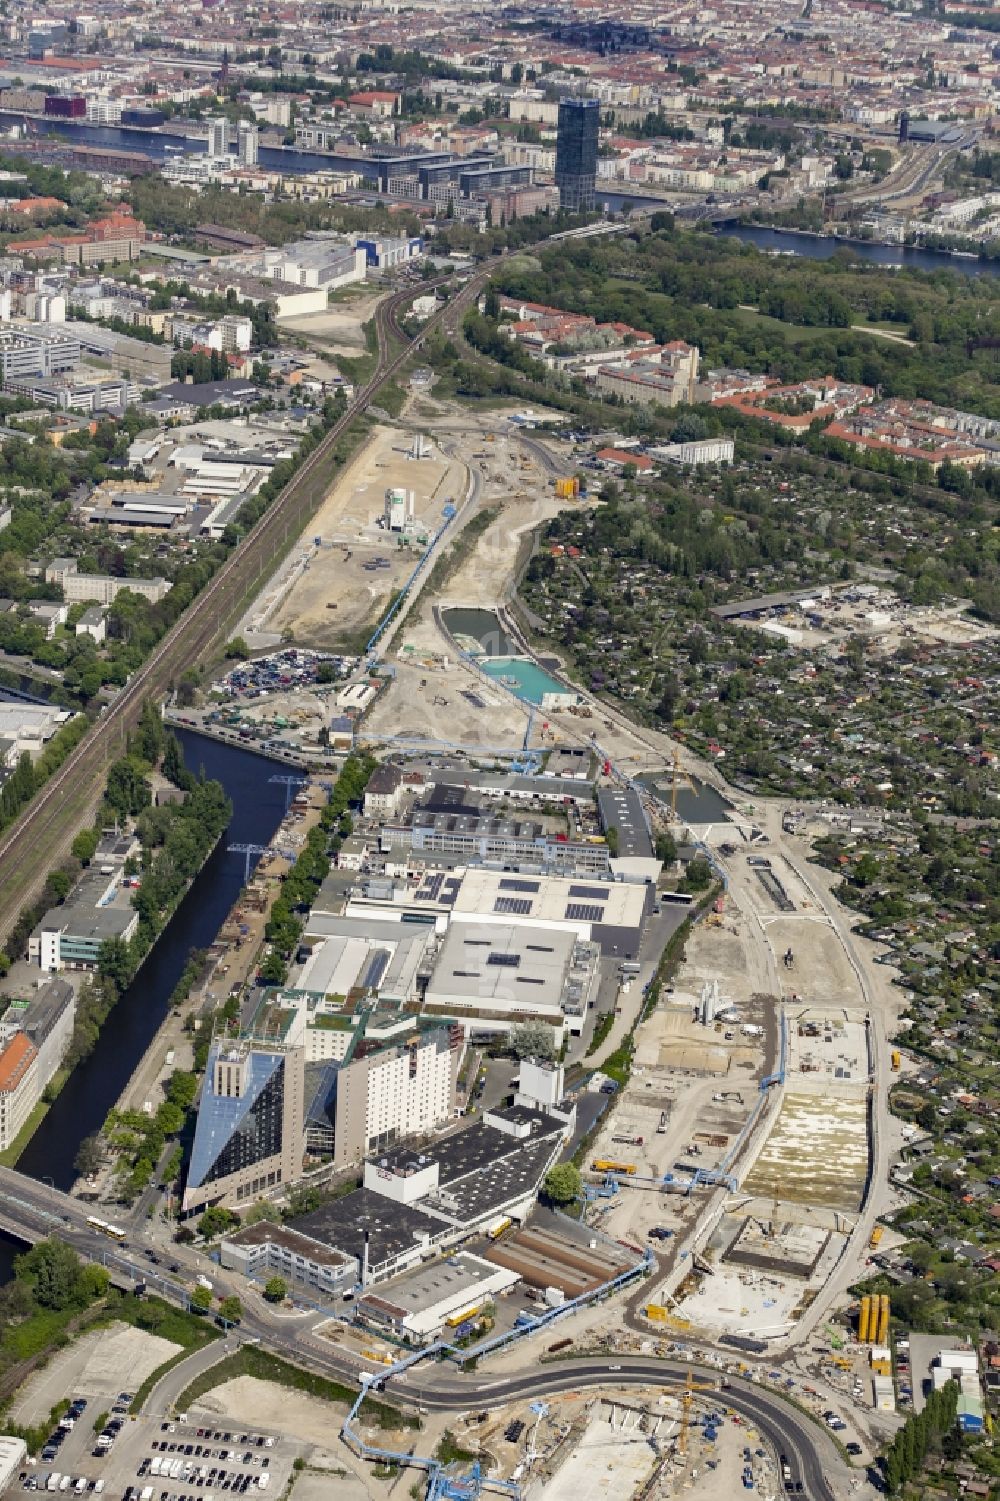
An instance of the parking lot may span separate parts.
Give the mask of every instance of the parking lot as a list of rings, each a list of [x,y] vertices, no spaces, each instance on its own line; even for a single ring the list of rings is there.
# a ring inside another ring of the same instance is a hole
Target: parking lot
[[[95,1432],[94,1403],[76,1397],[59,1431],[63,1437],[47,1444],[36,1467],[27,1467],[18,1478],[21,1490],[103,1495],[110,1501],[212,1501],[222,1493],[255,1497],[268,1493],[281,1494],[287,1486],[295,1460],[305,1447],[258,1428],[250,1429],[128,1416],[128,1405],[134,1394],[123,1391],[102,1428]]]

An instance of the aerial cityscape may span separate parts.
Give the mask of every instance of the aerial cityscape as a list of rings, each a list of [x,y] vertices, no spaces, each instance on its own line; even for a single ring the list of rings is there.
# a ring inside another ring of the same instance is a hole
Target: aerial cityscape
[[[762,5],[434,5],[414,0],[66,4],[0,5],[0,1489],[133,1501],[263,1501],[671,1501],[1000,1498],[1000,362],[1000,13],[982,0],[768,0]]]

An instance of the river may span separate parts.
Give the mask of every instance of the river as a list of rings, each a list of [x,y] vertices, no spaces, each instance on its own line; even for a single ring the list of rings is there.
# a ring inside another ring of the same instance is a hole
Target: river
[[[268,781],[278,768],[272,762],[246,751],[183,731],[179,735],[190,768],[222,783],[235,808],[230,828],[196,878],[163,934],[105,1025],[92,1054],[75,1069],[20,1158],[18,1169],[39,1180],[50,1179],[58,1189],[69,1189],[76,1177],[72,1163],[81,1140],[99,1128],[166,1015],[168,1000],[192,950],[206,947],[214,940],[242,885],[245,857],[226,852],[229,842],[268,845],[284,815],[285,789]],[[0,1253],[0,1281],[5,1271]]]
[[[839,250],[847,249],[861,260],[877,264],[930,272],[945,270],[967,275],[1000,276],[1000,262],[953,255],[944,251],[905,246],[892,246],[863,241],[837,239],[816,234],[795,232],[752,225],[721,225],[715,232],[721,236],[737,238],[764,251],[788,253],[818,260],[829,259]]]

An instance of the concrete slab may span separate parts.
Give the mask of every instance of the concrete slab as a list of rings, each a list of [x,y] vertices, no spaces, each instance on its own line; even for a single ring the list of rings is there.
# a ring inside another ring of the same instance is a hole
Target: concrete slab
[[[85,1334],[70,1347],[56,1353],[45,1368],[33,1375],[20,1390],[9,1410],[12,1419],[20,1425],[31,1425],[44,1421],[55,1404],[65,1397],[84,1396],[89,1402],[87,1417],[92,1424],[93,1416],[122,1391],[134,1392],[150,1374],[176,1354],[180,1347],[165,1339],[122,1324],[114,1324]]]

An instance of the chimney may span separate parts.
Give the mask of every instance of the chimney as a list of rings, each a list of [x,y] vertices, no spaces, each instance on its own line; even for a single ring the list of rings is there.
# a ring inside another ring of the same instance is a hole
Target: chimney
[[[362,1292],[367,1288],[369,1277],[369,1232],[366,1228],[364,1235],[360,1277]]]

